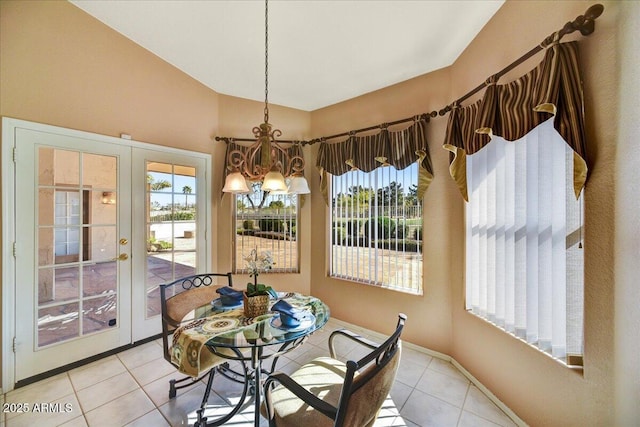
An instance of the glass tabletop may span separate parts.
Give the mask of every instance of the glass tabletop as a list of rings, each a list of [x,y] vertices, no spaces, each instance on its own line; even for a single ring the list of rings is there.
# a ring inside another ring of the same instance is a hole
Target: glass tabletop
[[[270,299],[269,308],[279,300],[283,299],[295,307],[308,311],[308,316],[297,327],[288,327],[282,324],[278,313],[269,311],[266,315],[253,318],[240,317],[238,326],[232,329],[211,337],[205,344],[211,347],[236,348],[240,349],[244,348],[268,346],[295,340],[310,334],[323,327],[329,319],[330,315],[329,307],[317,298],[296,293],[278,293],[278,298]],[[235,307],[223,307],[217,299],[210,303],[197,308],[193,314],[196,319],[205,318],[212,316],[223,319],[225,312],[236,312],[242,305]]]

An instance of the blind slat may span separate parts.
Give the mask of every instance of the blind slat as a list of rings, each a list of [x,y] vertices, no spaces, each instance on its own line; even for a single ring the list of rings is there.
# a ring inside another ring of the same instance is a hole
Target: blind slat
[[[422,294],[422,275],[421,238],[422,204],[417,200],[418,165],[414,164],[400,171],[391,166],[378,167],[370,172],[353,171],[337,176],[331,176],[330,210],[332,228],[330,274],[336,277],[417,294]],[[407,240],[409,231],[408,223],[412,224],[410,233],[418,235],[418,239]]]
[[[467,158],[467,170],[469,202],[466,208],[467,309],[558,358],[581,354],[582,347],[583,275],[583,256],[576,237],[581,231],[583,206],[581,198],[576,200],[573,191],[573,152],[555,130],[551,119],[536,128],[519,141],[510,142],[496,136],[488,145]]]

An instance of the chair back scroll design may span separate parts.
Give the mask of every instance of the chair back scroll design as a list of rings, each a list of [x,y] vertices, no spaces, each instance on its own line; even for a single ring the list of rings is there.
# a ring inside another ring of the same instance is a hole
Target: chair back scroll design
[[[375,349],[356,362],[351,360],[346,362],[347,369],[334,424],[336,426],[362,426],[367,425],[376,418],[378,412],[388,395],[393,383],[400,359],[401,351],[401,342],[400,337],[407,317],[403,314],[399,314],[398,322],[394,333]]]
[[[223,285],[232,287],[232,276],[230,272],[228,273],[208,273],[192,275],[177,279],[172,282],[160,285],[162,333],[164,352],[164,358],[171,363],[171,358],[169,341],[169,337],[185,319],[189,312],[209,301],[211,301],[217,297],[215,290]]]

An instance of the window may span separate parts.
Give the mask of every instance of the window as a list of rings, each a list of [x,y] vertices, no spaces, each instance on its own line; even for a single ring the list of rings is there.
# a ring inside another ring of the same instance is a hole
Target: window
[[[79,191],[67,191],[55,190],[55,226],[55,256],[59,257],[79,254],[80,244],[80,227],[81,222],[80,195]]]
[[[568,364],[581,364],[583,323],[583,284],[582,217],[583,213],[582,196],[576,200],[573,179],[574,152],[554,129],[553,117],[513,143],[495,136],[487,146],[467,157],[467,173],[469,200],[466,210],[466,308],[472,312]]]
[[[370,172],[353,171],[337,176],[331,176],[331,191],[329,199],[331,218],[330,276],[417,294],[422,294],[422,203],[417,196],[418,172],[418,163],[413,163],[401,171],[392,166],[380,167]]]
[[[254,248],[259,253],[265,251],[271,252],[274,263],[273,272],[295,273],[299,272],[299,249],[297,243],[298,195],[275,194],[261,191],[259,181],[250,185],[252,193],[235,196],[235,216],[234,220],[236,231],[235,236],[234,273],[246,273],[245,259]]]
[[[55,206],[54,210],[55,220],[54,234],[55,258],[55,264],[62,264],[72,262],[78,262],[80,259],[80,252],[82,249],[82,260],[86,261],[91,258],[92,240],[92,234],[90,228],[86,225],[91,223],[91,191],[87,190],[82,190],[82,201],[80,196],[81,192],[77,190],[55,189]]]

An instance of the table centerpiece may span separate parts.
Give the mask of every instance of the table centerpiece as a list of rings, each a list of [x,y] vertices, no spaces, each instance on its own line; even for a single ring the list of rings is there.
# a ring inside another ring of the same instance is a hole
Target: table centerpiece
[[[254,317],[262,315],[266,313],[268,309],[269,301],[269,296],[277,297],[277,293],[269,286],[258,282],[258,277],[261,272],[266,272],[272,269],[274,264],[272,256],[269,251],[265,251],[258,253],[257,249],[253,249],[250,254],[245,259],[246,265],[249,272],[249,276],[254,278],[253,283],[248,282],[245,292],[243,293],[244,311],[245,317]]]

